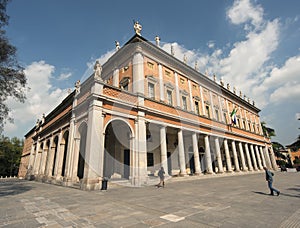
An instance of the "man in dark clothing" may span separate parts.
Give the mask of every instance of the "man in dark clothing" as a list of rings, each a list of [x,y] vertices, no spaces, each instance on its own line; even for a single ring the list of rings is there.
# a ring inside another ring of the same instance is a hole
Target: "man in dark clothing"
[[[273,181],[273,175],[274,175],[270,170],[269,171],[267,167],[264,167],[265,172],[266,176],[266,181],[268,182],[268,186],[270,190],[270,195],[274,195],[274,190],[277,194],[278,197],[280,195],[280,191],[272,187]]]

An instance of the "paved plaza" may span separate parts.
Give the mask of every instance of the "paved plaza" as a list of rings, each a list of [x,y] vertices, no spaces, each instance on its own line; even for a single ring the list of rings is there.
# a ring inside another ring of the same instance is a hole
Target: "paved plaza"
[[[263,172],[257,172],[250,174],[238,174],[223,176],[216,175],[195,177],[179,177],[168,180],[165,188],[158,189],[153,186],[147,186],[136,188],[118,185],[108,182],[108,191],[93,191],[89,192],[76,189],[29,181],[15,179],[7,180],[0,180],[0,227],[86,227],[214,227],[300,227],[300,173],[286,173],[276,172],[274,186],[281,191],[280,196],[270,196]]]

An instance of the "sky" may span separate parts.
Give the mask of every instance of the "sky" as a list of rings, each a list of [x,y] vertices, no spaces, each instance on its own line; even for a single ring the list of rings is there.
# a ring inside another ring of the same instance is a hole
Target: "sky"
[[[6,136],[22,138],[34,126],[37,119],[41,119],[43,113],[48,114],[67,96],[69,90],[74,88],[74,83],[78,80],[84,81],[91,73],[94,62],[98,59],[103,64],[114,52],[116,39],[121,47],[134,35],[133,20],[139,21],[142,26],[141,36],[152,42],[157,34],[161,40],[160,47],[169,52],[171,44],[174,48],[175,57],[182,60],[185,54],[188,59],[188,64],[193,66],[197,60],[199,71],[211,75],[215,74],[218,79],[222,78],[225,84],[229,83],[255,102],[256,106],[261,110],[260,117],[267,125],[275,130],[276,136],[271,139],[287,146],[293,143],[300,133],[300,93],[300,1],[288,0],[234,0],[190,0],[182,1],[178,0],[126,1],[119,0],[109,1],[87,0],[13,0],[8,4],[7,13],[10,17],[9,24],[5,29],[12,45],[16,46],[18,62],[24,67],[28,82],[26,91],[27,99],[24,105],[8,98],[7,103],[11,109],[10,116],[14,118],[14,123],[6,123],[3,134]]]

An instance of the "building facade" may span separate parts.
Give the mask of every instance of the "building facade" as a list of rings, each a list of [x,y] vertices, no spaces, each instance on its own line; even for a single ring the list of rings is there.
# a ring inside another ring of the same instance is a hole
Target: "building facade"
[[[140,186],[147,183],[152,176],[163,166],[167,175],[172,176],[201,175],[221,174],[227,172],[250,172],[262,170],[264,165],[272,169],[277,169],[274,153],[269,139],[263,137],[259,116],[259,109],[242,95],[230,90],[230,86],[216,80],[187,65],[185,60],[181,61],[174,57],[174,52],[168,53],[159,47],[159,38],[155,44],[148,41],[136,29],[136,34],[121,48],[116,44],[116,51],[102,66],[96,61],[93,74],[83,83],[77,82],[74,91],[65,98],[59,106],[35,125],[25,136],[25,143],[18,176],[68,186],[79,185],[81,189],[87,190],[100,189],[103,177],[128,180],[133,186]],[[231,115],[235,111],[236,124],[232,124]]]

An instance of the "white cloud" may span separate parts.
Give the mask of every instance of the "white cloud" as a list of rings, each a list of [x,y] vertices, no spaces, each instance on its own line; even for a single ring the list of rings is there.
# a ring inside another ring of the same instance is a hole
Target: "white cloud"
[[[297,82],[289,82],[284,85],[283,86],[276,89],[270,96],[270,102],[275,102],[277,103],[284,102],[295,103],[293,102],[299,103],[300,93],[300,83],[299,81]]]
[[[275,87],[287,83],[285,82],[295,81],[299,82],[300,80],[300,56],[295,56],[293,57],[292,57],[287,60],[282,68],[279,68],[275,67],[270,73],[270,77],[266,78],[264,82],[264,86],[269,87]]]
[[[207,44],[208,47],[210,48],[214,48],[215,46],[215,42],[213,41],[209,41]]]
[[[251,0],[236,0],[231,8],[227,11],[227,15],[230,20],[233,24],[241,24],[250,21],[252,25],[254,25],[257,29],[262,24],[263,20],[263,8],[259,5],[254,5],[249,1]],[[245,29],[248,30],[247,26]]]
[[[8,99],[7,104],[11,109],[10,116],[14,118],[14,123],[7,123],[4,128],[5,135],[22,137],[25,134],[33,127],[37,119],[41,119],[43,113],[47,114],[55,107],[66,97],[67,93],[67,89],[63,90],[59,88],[55,88],[51,83],[50,78],[53,78],[53,74],[55,70],[55,67],[44,62],[43,60],[38,62],[34,62],[27,66],[24,71],[27,78],[29,88],[26,93],[27,98],[25,103],[18,103],[12,99]]]
[[[71,77],[72,75],[72,73],[70,72],[68,73],[64,73],[60,74],[60,75],[57,80],[62,81],[60,80],[65,80]]]

